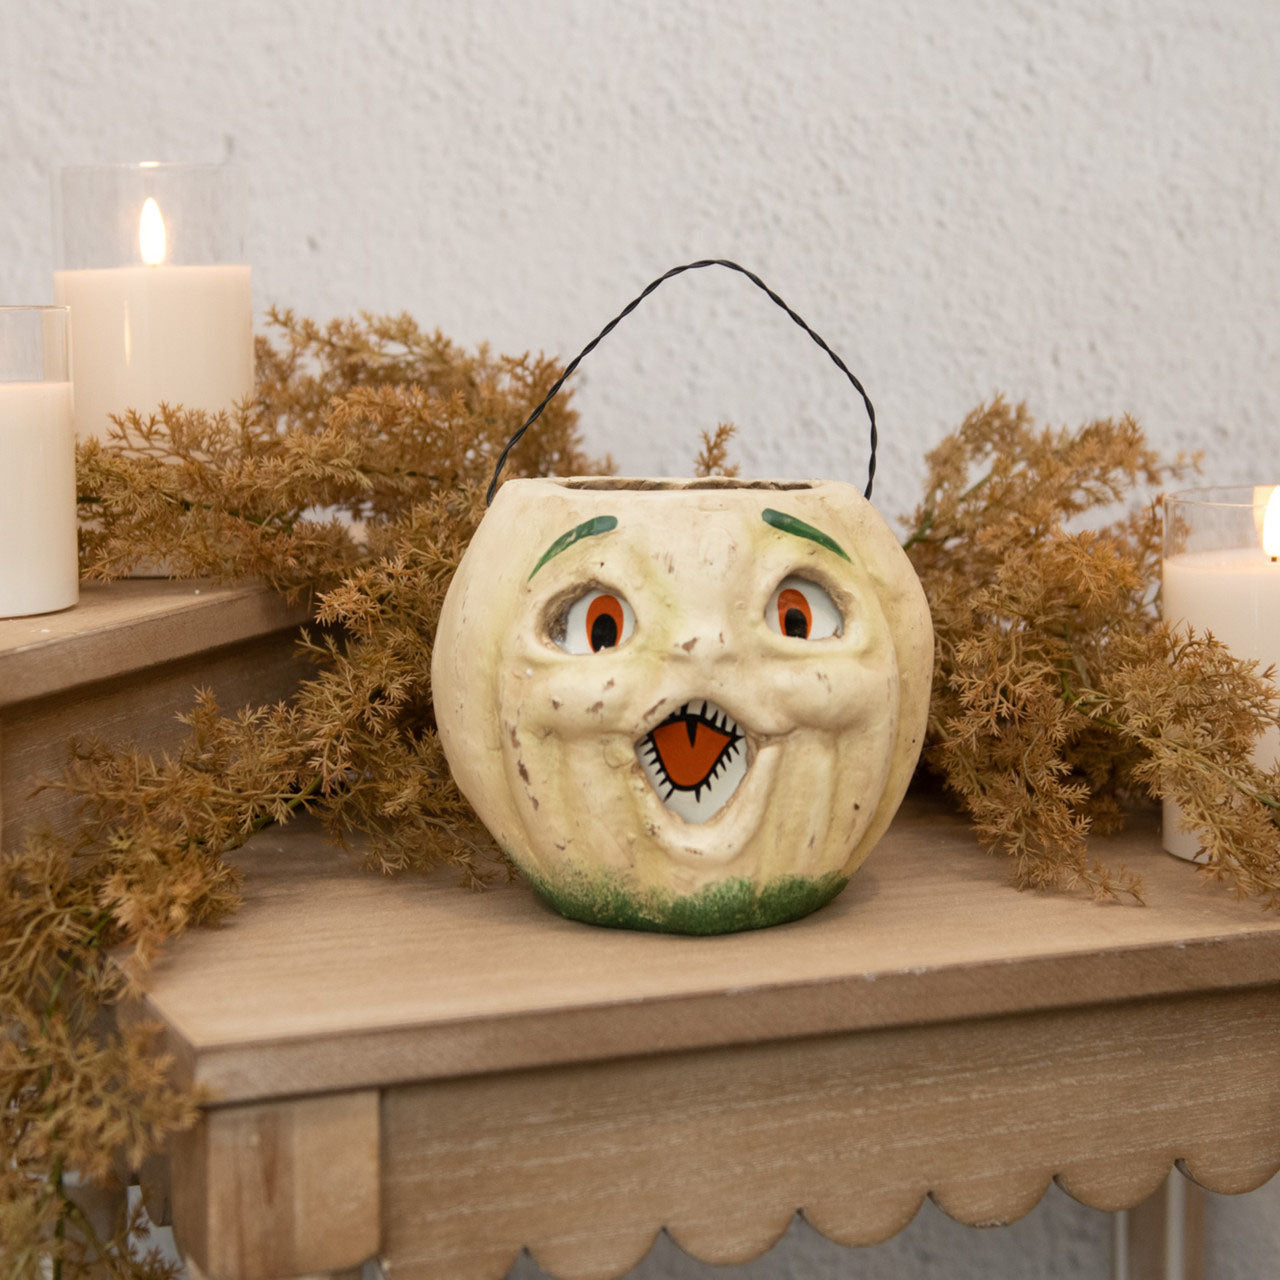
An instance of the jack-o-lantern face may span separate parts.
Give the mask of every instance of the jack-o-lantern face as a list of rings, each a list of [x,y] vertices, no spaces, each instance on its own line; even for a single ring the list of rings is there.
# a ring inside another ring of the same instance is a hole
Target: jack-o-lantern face
[[[543,895],[565,914],[602,923],[703,933],[758,926],[804,915],[837,893],[892,817],[914,766],[922,738],[931,670],[932,634],[920,585],[888,528],[861,495],[845,485],[623,480],[508,481],[481,525],[452,583],[437,637],[432,677],[438,725],[455,778],[487,826]]]

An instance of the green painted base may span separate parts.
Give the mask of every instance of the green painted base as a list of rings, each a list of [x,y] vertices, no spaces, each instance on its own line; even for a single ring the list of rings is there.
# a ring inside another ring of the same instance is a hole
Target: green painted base
[[[638,891],[618,876],[590,876],[581,872],[571,872],[553,882],[525,872],[535,890],[560,914],[572,920],[608,927],[683,934],[710,935],[762,928],[799,919],[827,904],[844,888],[849,878],[834,872],[819,879],[790,876],[759,886],[745,877],[711,884],[692,896],[680,897],[653,891]]]

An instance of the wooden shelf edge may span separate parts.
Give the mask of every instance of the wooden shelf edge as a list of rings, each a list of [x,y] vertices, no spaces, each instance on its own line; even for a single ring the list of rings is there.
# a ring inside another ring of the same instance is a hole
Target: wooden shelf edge
[[[1187,991],[1181,971],[1144,964],[1149,949],[1136,946],[1127,960],[1124,950],[1080,956],[1082,969],[1099,974],[1096,986],[1087,979],[1051,990],[1037,972],[1061,966],[1058,958],[1026,966],[1017,989],[982,980],[986,969],[997,977],[1004,965],[973,966],[956,976],[956,985],[935,982],[925,991],[921,973],[878,977],[879,987],[896,982],[897,1008],[860,1001],[865,984],[855,977],[838,983],[786,984],[740,994],[730,1006],[719,993],[672,996],[625,1008],[580,1006],[432,1023],[428,1026],[401,1025],[314,1036],[282,1037],[245,1044],[198,1044],[154,1007],[146,1009],[147,1020],[169,1025],[182,1052],[176,1064],[181,1082],[208,1090],[214,1106],[469,1075],[498,1075],[508,1072],[764,1043],[783,1043],[831,1035],[950,1024],[1038,1012],[1097,1009],[1155,999],[1178,999]],[[1250,991],[1280,986],[1271,937],[1258,938],[1256,971],[1248,983],[1225,973],[1220,981],[1202,981],[1197,993]],[[1221,945],[1216,939],[1181,947],[1177,958],[1191,966]]]
[[[129,580],[110,584],[84,584],[80,604],[64,613],[0,621],[0,709],[302,625],[312,616],[308,602],[288,603],[283,597],[258,583],[224,585],[198,580]]]

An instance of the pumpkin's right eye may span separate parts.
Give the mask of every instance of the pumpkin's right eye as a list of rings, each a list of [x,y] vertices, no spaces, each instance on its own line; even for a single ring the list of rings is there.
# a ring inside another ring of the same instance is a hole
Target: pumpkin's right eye
[[[570,605],[565,615],[563,635],[552,636],[558,646],[570,654],[588,654],[616,647],[630,638],[635,624],[633,611],[625,599],[617,593],[599,589],[593,589],[583,594]]]
[[[843,631],[843,620],[839,610],[829,594],[817,584],[797,576],[790,576],[783,580],[775,590],[766,608],[766,622],[773,631],[786,637],[808,640],[818,640],[840,635]]]

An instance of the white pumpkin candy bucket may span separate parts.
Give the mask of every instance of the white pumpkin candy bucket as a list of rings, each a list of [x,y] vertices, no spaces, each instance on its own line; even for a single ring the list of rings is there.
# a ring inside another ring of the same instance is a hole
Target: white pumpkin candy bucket
[[[441,614],[432,663],[433,698],[441,740],[458,785],[494,837],[545,899],[565,916],[598,924],[687,933],[724,932],[796,920],[837,894],[889,824],[910,781],[923,741],[932,670],[932,629],[923,590],[893,533],[861,492],[838,482],[578,477],[508,481],[498,490],[453,579]],[[797,315],[786,308],[858,386],[856,379]],[[699,263],[676,269],[654,282],[618,319],[667,278]]]

